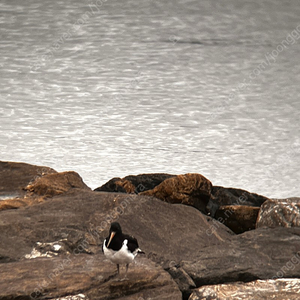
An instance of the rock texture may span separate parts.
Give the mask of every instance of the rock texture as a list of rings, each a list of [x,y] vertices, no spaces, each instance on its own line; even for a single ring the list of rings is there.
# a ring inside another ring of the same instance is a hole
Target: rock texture
[[[260,210],[256,226],[257,228],[262,227],[274,227],[278,226],[287,227],[295,227],[293,226],[300,227],[300,198],[287,198],[289,199],[273,200],[269,200],[263,203]]]
[[[234,205],[228,205],[224,206],[220,206],[216,212],[214,218],[225,225],[233,231],[234,233],[239,234],[256,228],[256,223],[258,215],[260,208],[252,206]]]
[[[258,279],[274,279],[288,277],[300,277],[300,228],[284,228],[278,227],[273,229],[267,228],[262,228],[246,232],[240,235],[235,236],[221,245],[213,246],[198,250],[196,259],[192,259],[183,262],[181,266],[189,275],[193,280],[197,286],[238,281],[252,281]]]
[[[164,180],[175,176],[175,175],[166,174],[162,173],[153,173],[151,174],[130,175],[123,178],[116,177],[110,180],[106,183],[100,187],[96,188],[95,191],[115,192],[128,193],[138,193],[152,189],[164,181]]]
[[[5,162],[0,162],[0,210],[10,209],[14,209],[41,202],[46,198],[65,193],[74,188],[90,190],[84,183],[79,175],[75,172],[66,172],[58,173],[54,170],[50,168],[42,166],[35,166],[23,163]]]
[[[63,194],[74,188],[89,190],[90,189],[83,181],[79,174],[75,172],[63,172],[59,173],[56,173],[43,176],[38,178],[33,182],[31,184],[27,185],[25,189],[30,192],[32,196],[36,195],[46,197],[51,197]]]
[[[157,265],[145,258],[137,258],[136,263],[131,265],[128,274],[128,280],[121,281],[115,278],[116,272],[116,267],[106,260],[102,254],[94,255],[77,254],[52,258],[40,258],[4,264],[1,265],[0,274],[0,299],[29,299],[54,298],[81,293],[89,299],[97,300],[118,299],[148,299],[161,294],[161,299],[178,300],[182,299],[181,293],[175,283],[167,272]]]
[[[218,206],[231,205],[236,205],[241,206],[239,205],[260,207],[268,198],[263,196],[240,189],[232,188],[228,188],[217,186],[213,186],[212,191],[212,197],[213,203]]]
[[[276,280],[259,280],[247,283],[238,282],[231,284],[214,285],[201,287],[193,292],[189,299],[190,300],[226,300],[230,299],[239,300],[245,299],[250,300],[266,300],[270,299],[279,300],[298,300],[300,297],[300,279],[278,279]]]
[[[65,194],[53,198],[37,205],[27,207],[22,210],[11,210],[2,212],[0,222],[0,256],[13,260],[17,260],[30,252],[37,242],[51,242],[63,239],[67,239],[69,243],[75,245],[83,239],[90,247],[90,251],[95,252],[99,250],[99,246],[107,235],[111,221],[117,220],[121,223],[124,232],[134,233],[135,237],[140,241],[140,245],[150,258],[159,263],[168,265],[172,260],[178,263],[181,259],[189,257],[194,253],[194,249],[199,249],[211,245],[218,244],[231,237],[232,233],[228,228],[221,224],[218,231],[208,236],[206,232],[210,227],[213,219],[202,214],[194,208],[182,205],[172,205],[153,198],[134,195],[107,193],[99,193],[86,190],[80,190],[74,189]]]
[[[166,202],[171,203],[179,203],[189,205],[194,207],[198,209],[202,212],[206,212],[206,206],[210,198],[211,194],[212,185],[210,181],[203,176],[199,174],[188,173],[190,174],[179,175],[167,179],[153,189],[140,193],[142,195],[146,195],[153,196]]]
[[[84,183],[79,175],[74,172],[58,173],[49,168],[32,166],[24,164],[0,163],[1,177],[0,189],[1,193],[0,210],[0,299],[18,300],[31,298],[73,300],[77,297],[88,300],[97,299],[180,299],[187,300],[193,291],[193,297],[199,296],[199,287],[210,284],[215,285],[239,281],[248,282],[259,279],[280,279],[286,277],[295,278],[300,277],[300,227],[292,227],[260,228],[235,235],[225,224],[231,227],[236,233],[253,228],[254,220],[260,205],[266,198],[240,190],[220,188],[214,189],[209,180],[199,174],[188,174],[175,176],[166,174],[157,174],[129,177],[118,184],[111,182],[113,189],[122,188],[126,193],[101,192],[91,191]],[[136,265],[130,265],[128,280],[123,281],[115,280],[116,267],[105,260],[101,250],[103,240],[107,236],[110,225],[114,221],[120,222],[125,233],[133,234],[146,254],[138,258]],[[198,211],[205,211],[211,203],[211,208],[217,207],[213,218]],[[6,208],[16,208],[14,201],[22,201],[23,209],[3,209],[3,205],[6,201]],[[288,224],[298,224],[291,216]]]

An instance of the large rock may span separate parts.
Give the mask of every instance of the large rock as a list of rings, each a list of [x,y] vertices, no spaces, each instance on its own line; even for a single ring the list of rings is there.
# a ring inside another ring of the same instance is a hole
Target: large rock
[[[107,235],[111,222],[118,220],[124,231],[133,234],[139,240],[140,246],[146,253],[149,258],[165,266],[169,266],[170,263],[179,263],[181,259],[188,259],[195,256],[195,249],[201,249],[208,246],[222,243],[232,236],[232,232],[225,226],[209,217],[204,215],[192,207],[181,205],[172,205],[154,198],[136,195],[109,193],[101,193],[78,189],[74,189],[65,194],[54,197],[49,201],[42,202],[38,205],[29,206],[21,210],[2,211],[0,221],[0,257],[6,261],[17,260],[30,252],[37,242],[44,243],[67,239],[70,244],[76,245],[79,241],[84,240],[90,251],[95,252],[99,251],[102,242]],[[219,227],[217,232],[207,235],[213,221],[217,223]]]
[[[36,202],[34,199],[26,197],[26,186],[44,175],[56,173],[56,171],[50,168],[42,166],[37,166],[24,163],[6,162],[0,161],[0,211],[7,209],[13,209],[32,204],[32,203]]]
[[[256,228],[256,223],[258,215],[260,208],[252,206],[234,205],[228,205],[224,206],[220,206],[216,212],[214,218],[225,225],[233,231],[234,233],[239,234],[249,230],[252,230]]]
[[[116,275],[116,266],[107,261],[102,253],[97,255],[85,255],[81,253],[53,258],[40,258],[29,260],[24,260],[17,262],[2,264],[0,270],[0,299],[25,299],[58,298],[63,296],[79,294],[84,298],[96,300],[119,299],[148,299],[158,297],[161,299],[178,300],[182,299],[181,293],[177,286],[168,273],[164,271],[161,267],[144,258],[136,258],[136,263],[131,265],[128,272],[127,280],[117,280],[113,277]],[[121,269],[124,275],[125,270]]]
[[[64,172],[51,174],[43,176],[38,178],[33,182],[31,184],[27,185],[25,189],[29,192],[31,196],[37,195],[45,198],[63,194],[75,188],[80,189],[91,190],[83,181],[79,174],[75,172],[69,171],[71,172]]]
[[[300,198],[287,198],[289,199],[273,200],[269,200],[263,203],[260,210],[256,226],[257,228],[262,227],[274,227],[278,226],[287,227],[295,227],[293,226],[300,227]]]
[[[36,166],[24,163],[4,162],[0,162],[0,210],[11,209],[15,209],[24,206],[30,205],[41,202],[46,198],[65,193],[75,188],[81,189],[90,190],[83,182],[80,176],[75,172],[66,172],[58,173],[54,170],[50,168],[42,166]]]
[[[211,194],[212,185],[210,181],[203,176],[199,174],[187,173],[189,174],[180,175],[173,177],[167,179],[153,189],[139,193],[142,195],[146,195],[153,196],[166,202],[171,203],[179,203],[189,205],[194,207],[205,213],[206,211],[206,207],[210,198]]]
[[[198,287],[203,285],[216,284],[238,281],[252,281],[258,279],[274,279],[286,277],[300,277],[300,228],[284,228],[278,227],[273,229],[269,228],[262,228],[246,232],[240,235],[234,236],[221,245],[212,246],[202,249],[198,249],[196,259],[192,259],[182,262],[181,266],[193,280]],[[217,227],[213,230],[218,230]]]
[[[219,186],[213,186],[212,191],[212,200],[214,204],[218,206],[231,205],[237,205],[252,206],[259,207],[269,198],[253,193],[251,193],[247,191],[242,189],[232,188],[227,188]]]
[[[168,174],[161,173],[154,173],[150,174],[130,175],[123,178],[116,177],[110,180],[106,183],[100,187],[96,188],[95,191],[115,192],[128,193],[137,193],[153,189],[155,187],[166,179],[176,176]]]
[[[230,284],[226,284],[205,286],[198,289],[193,292],[189,299],[190,300],[226,300],[230,299],[239,300],[245,299],[250,300],[266,300],[270,299],[279,300],[298,300],[300,292],[300,279],[279,279],[275,280],[259,280],[247,283],[238,282]]]

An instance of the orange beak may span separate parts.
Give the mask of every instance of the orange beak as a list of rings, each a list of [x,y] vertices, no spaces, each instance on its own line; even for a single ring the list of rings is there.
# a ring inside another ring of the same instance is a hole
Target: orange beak
[[[107,246],[108,247],[110,246],[108,245],[112,242],[111,241],[115,235],[117,233],[115,232],[111,232],[111,233]]]

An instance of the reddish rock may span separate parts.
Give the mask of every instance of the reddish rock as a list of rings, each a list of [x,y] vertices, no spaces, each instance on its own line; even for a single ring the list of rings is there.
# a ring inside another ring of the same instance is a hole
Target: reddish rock
[[[89,190],[90,189],[83,181],[79,174],[75,172],[63,172],[59,173],[51,174],[41,177],[37,178],[35,181],[28,185],[25,189],[33,195],[36,195],[46,197],[51,197],[63,194],[74,188]]]
[[[261,207],[258,218],[256,226],[257,228],[262,227],[275,227],[279,226],[286,227],[300,227],[300,198],[290,198],[286,199],[274,200],[276,199],[266,201]]]
[[[210,181],[203,176],[199,174],[187,173],[189,174],[180,175],[169,178],[165,180],[160,184],[153,189],[139,193],[142,195],[154,196],[155,197],[169,203],[179,203],[189,205],[194,207],[198,209],[203,212],[206,212],[206,206],[210,198],[211,194],[212,185]]]
[[[42,166],[37,166],[24,163],[6,162],[0,161],[0,200],[13,199],[18,198],[22,198],[26,195],[25,187],[37,179],[45,175],[50,174],[56,173],[56,171],[50,168]]]

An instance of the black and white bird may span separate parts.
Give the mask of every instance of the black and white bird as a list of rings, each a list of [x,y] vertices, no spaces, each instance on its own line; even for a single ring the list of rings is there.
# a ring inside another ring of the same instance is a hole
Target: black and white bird
[[[104,240],[103,247],[103,251],[105,256],[113,263],[117,264],[118,275],[120,273],[120,269],[119,264],[126,264],[126,276],[128,269],[129,263],[132,263],[135,257],[139,253],[144,253],[139,247],[137,240],[133,237],[127,234],[123,234],[120,224],[117,222],[113,222],[110,227],[109,236]]]

